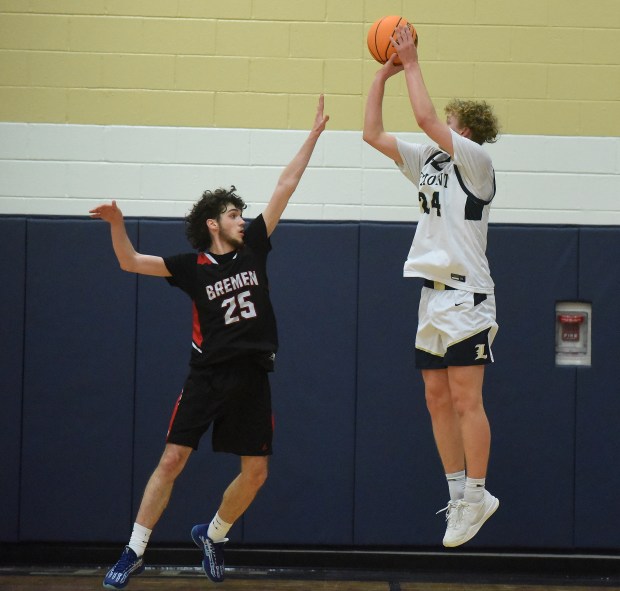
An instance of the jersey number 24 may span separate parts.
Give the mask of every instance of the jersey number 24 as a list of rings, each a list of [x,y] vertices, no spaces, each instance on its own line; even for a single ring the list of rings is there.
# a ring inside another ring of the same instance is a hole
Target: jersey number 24
[[[439,200],[439,192],[433,192],[430,206],[429,208],[427,196],[423,193],[419,191],[419,197],[420,209],[422,213],[430,214],[431,208],[435,208],[439,217],[441,216],[441,206]]]

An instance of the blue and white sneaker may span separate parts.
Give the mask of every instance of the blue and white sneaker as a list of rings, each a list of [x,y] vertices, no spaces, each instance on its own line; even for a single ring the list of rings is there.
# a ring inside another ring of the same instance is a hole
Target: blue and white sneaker
[[[103,587],[107,589],[123,589],[127,584],[130,576],[142,573],[145,567],[143,557],[138,558],[134,551],[128,546],[126,546],[118,562],[109,570],[104,579]]]
[[[202,563],[205,573],[210,580],[217,583],[224,581],[224,556],[223,545],[228,541],[228,537],[219,542],[214,542],[207,536],[208,525],[197,525],[192,528],[191,535],[193,540],[196,545],[203,550],[204,557]]]

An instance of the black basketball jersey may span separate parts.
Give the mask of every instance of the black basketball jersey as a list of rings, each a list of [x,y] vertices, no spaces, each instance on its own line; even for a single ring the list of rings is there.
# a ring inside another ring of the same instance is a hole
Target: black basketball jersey
[[[266,270],[267,256],[271,248],[262,214],[246,227],[244,235],[244,246],[231,255],[217,256],[207,252],[182,254],[163,259],[172,276],[167,279],[170,284],[180,288],[189,295],[193,303],[193,329],[191,366],[211,365],[239,357],[253,357],[268,369],[272,369],[278,343],[275,317],[269,295],[269,288]]]

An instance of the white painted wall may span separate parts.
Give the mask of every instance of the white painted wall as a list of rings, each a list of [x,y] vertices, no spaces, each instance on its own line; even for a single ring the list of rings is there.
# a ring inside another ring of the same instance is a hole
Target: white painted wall
[[[109,126],[0,123],[0,214],[87,216],[88,209],[105,200],[117,199],[126,216],[149,217],[183,217],[204,189],[234,184],[249,205],[247,215],[252,218],[261,211],[270,196],[282,167],[288,163],[306,137],[307,131]],[[505,135],[488,148],[495,164],[498,189],[491,215],[491,223],[620,225],[620,138]],[[390,161],[363,143],[360,132],[328,131],[321,138],[305,175],[285,214],[285,219],[407,221],[418,220],[417,192]],[[423,135],[404,133],[398,136],[411,141],[424,141]]]

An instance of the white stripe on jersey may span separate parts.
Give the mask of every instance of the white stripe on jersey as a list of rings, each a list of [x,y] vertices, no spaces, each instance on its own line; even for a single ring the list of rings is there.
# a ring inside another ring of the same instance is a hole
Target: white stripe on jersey
[[[210,253],[208,252],[203,252],[204,256],[213,264],[219,264],[215,257]],[[237,258],[237,253],[235,253],[231,260],[233,260]]]

